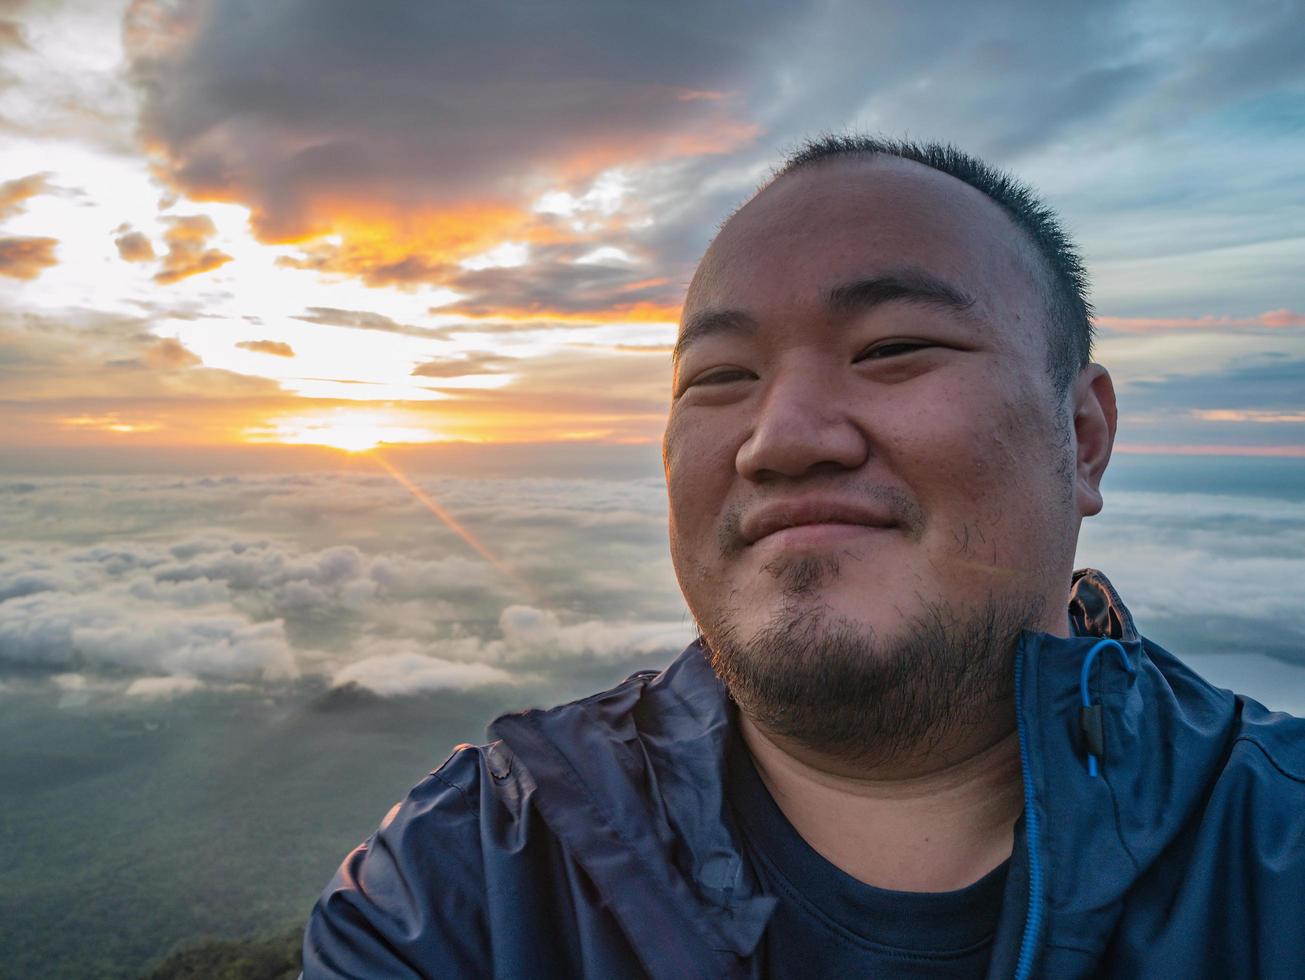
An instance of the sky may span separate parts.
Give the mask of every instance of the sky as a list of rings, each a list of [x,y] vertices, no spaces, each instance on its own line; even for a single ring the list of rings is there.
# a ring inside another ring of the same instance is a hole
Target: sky
[[[1027,179],[1062,216],[1090,268],[1102,361],[1120,389],[1120,452],[1305,456],[1305,15],[1300,3],[896,3],[882,2],[362,4],[338,0],[0,1],[0,464],[8,472],[165,469],[183,458],[226,468],[315,445],[362,451],[381,443],[431,447],[529,445],[558,454],[656,452],[669,400],[670,349],[687,281],[716,228],[802,139],[843,129],[953,143]]]

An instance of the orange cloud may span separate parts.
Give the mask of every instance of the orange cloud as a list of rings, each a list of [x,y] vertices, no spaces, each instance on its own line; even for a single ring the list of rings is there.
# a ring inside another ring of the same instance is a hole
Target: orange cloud
[[[403,209],[372,201],[337,198],[320,201],[307,226],[281,229],[268,225],[269,217],[255,209],[250,220],[263,241],[284,242],[335,236],[340,244],[318,241],[308,243],[299,257],[278,258],[277,265],[357,278],[373,286],[436,282],[458,272],[457,263],[509,239],[538,243],[556,239],[558,233],[525,209],[499,202],[473,202],[440,208]]]
[[[122,413],[114,411],[98,415],[78,415],[57,417],[53,420],[61,426],[76,429],[124,434],[154,432],[161,430],[164,425],[158,421],[124,417]]]
[[[211,218],[205,215],[165,217],[169,226],[162,236],[169,250],[163,257],[160,270],[154,275],[154,280],[161,284],[171,284],[185,278],[213,270],[233,260],[231,256],[217,249],[206,247],[208,239],[216,234],[216,228]]]
[[[456,313],[466,318],[468,329],[473,329],[476,322],[482,320],[491,322],[516,324],[549,323],[583,325],[617,323],[677,323],[680,315],[681,306],[642,302],[610,305],[602,309],[579,311],[568,311],[551,309],[542,304],[537,306],[492,306],[487,302],[475,305],[454,303],[434,309],[435,313]]]
[[[1185,455],[1305,458],[1305,445],[1265,445],[1257,446],[1216,444],[1118,443],[1114,447],[1115,452],[1131,454],[1154,455]]]
[[[1305,326],[1305,313],[1300,313],[1283,308],[1262,313],[1259,319],[1265,326],[1278,328],[1300,326]]]
[[[114,240],[120,255],[125,261],[134,262],[153,261],[156,256],[149,238],[139,231],[129,231]]]
[[[284,342],[269,340],[258,340],[237,342],[235,347],[261,353],[288,358],[293,358],[295,354],[291,346]]]
[[[58,243],[57,239],[46,237],[0,237],[0,276],[26,280],[34,279],[45,269],[58,263],[54,251]]]
[[[1135,318],[1100,316],[1094,320],[1097,326],[1113,333],[1141,334],[1168,331],[1211,331],[1268,328],[1278,329],[1305,326],[1305,315],[1285,308],[1266,312],[1254,317],[1205,316],[1192,318]]]
[[[1200,409],[1193,412],[1196,417],[1204,421],[1245,423],[1305,423],[1305,412],[1244,409]]]
[[[156,369],[168,370],[193,366],[203,363],[201,359],[174,338],[163,338],[145,351],[144,359],[147,366]]]
[[[39,173],[0,183],[0,220],[6,219],[22,212],[26,200],[43,192],[47,189],[45,173]]]

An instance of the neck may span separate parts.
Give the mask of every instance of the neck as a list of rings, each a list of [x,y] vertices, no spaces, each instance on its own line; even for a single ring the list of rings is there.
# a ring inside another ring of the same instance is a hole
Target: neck
[[[958,733],[944,744],[896,757],[859,764],[820,755],[764,730],[740,711],[741,732],[760,776],[787,819],[812,848],[837,867],[865,883],[892,890],[933,892],[954,890],[975,882],[1010,856],[1014,826],[1024,803],[1018,744],[1012,708],[981,729]]]

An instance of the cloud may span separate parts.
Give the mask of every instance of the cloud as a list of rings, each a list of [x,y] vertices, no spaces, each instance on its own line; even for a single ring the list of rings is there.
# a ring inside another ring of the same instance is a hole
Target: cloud
[[[1305,395],[1300,382],[1305,375],[1305,357],[1268,356],[1219,366],[1211,371],[1176,371],[1166,376],[1139,379],[1130,383],[1128,393],[1130,406],[1139,413],[1157,409],[1166,409],[1190,414],[1206,410],[1230,410],[1283,413],[1305,408]]]
[[[445,340],[446,334],[443,328],[429,328],[399,323],[389,317],[370,311],[347,310],[327,307],[309,307],[306,313],[293,317],[293,319],[329,326],[337,326]]]
[[[142,262],[155,260],[156,256],[153,246],[148,237],[139,231],[130,231],[116,238],[115,244],[122,259],[131,262]]]
[[[337,472],[279,476],[68,478],[0,482],[0,527],[10,528],[0,559],[0,668],[78,675],[85,685],[110,684],[115,697],[139,681],[133,698],[226,689],[231,685],[354,684],[384,696],[540,681],[569,675],[588,664],[665,663],[695,635],[666,555],[666,494],[662,480],[465,479],[417,477],[421,486],[539,593],[529,598],[383,473]],[[1078,563],[1098,565],[1116,580],[1144,629],[1180,653],[1234,646],[1289,657],[1305,638],[1297,585],[1305,571],[1305,501],[1112,489],[1103,515],[1086,523]],[[1295,471],[1281,470],[1279,490],[1287,494]],[[1111,470],[1145,462],[1120,458]]]
[[[509,685],[515,682],[513,675],[501,669],[485,664],[456,662],[416,653],[407,653],[378,657],[370,657],[353,663],[336,673],[331,682],[333,687],[343,687],[353,684],[385,697],[415,694],[438,690],[463,690],[490,685]]]
[[[126,697],[147,700],[170,700],[178,696],[189,694],[201,689],[204,683],[197,678],[185,676],[165,676],[161,677],[144,677],[133,680],[124,691]]]
[[[215,235],[217,230],[211,218],[205,215],[167,216],[162,219],[168,227],[162,235],[168,250],[162,259],[159,271],[154,275],[154,280],[161,284],[169,284],[218,268],[232,260],[231,256],[217,249],[206,247],[209,239]]]
[[[5,19],[0,19],[0,49],[7,48],[15,48],[25,50],[31,50],[27,40],[24,25],[16,21]]]
[[[1199,409],[1192,412],[1196,417],[1205,421],[1264,423],[1305,423],[1305,411],[1270,411],[1254,409]]]
[[[121,68],[121,55],[113,50],[122,28],[122,4],[34,2],[17,9],[11,4],[0,4],[0,90],[8,89],[0,129],[5,135],[5,150],[18,149],[26,142],[51,142],[37,151],[42,161],[60,159],[70,144],[80,149],[89,146],[121,156],[140,152],[135,135],[133,98]],[[67,38],[80,38],[82,43],[66,44]]]
[[[295,356],[293,349],[289,344],[283,342],[271,340],[258,340],[254,341],[245,341],[237,342],[235,346],[239,348],[280,357],[291,358]]]
[[[1193,493],[1177,494],[1117,490],[1107,496],[1107,508],[1102,517],[1086,522],[1076,562],[1103,568],[1118,587],[1145,633],[1173,645],[1175,652],[1229,652],[1241,649],[1266,652],[1305,664],[1305,614],[1295,586],[1305,572],[1305,502]]]
[[[8,543],[0,560],[0,664],[113,678],[197,677],[207,688],[231,683],[282,684],[298,676],[354,681],[377,690],[401,677],[418,689],[497,681],[495,670],[539,669],[578,660],[621,658],[642,651],[659,658],[684,645],[687,630],[672,580],[648,558],[664,553],[664,510],[656,479],[636,483],[542,480],[422,480],[423,486],[494,552],[537,587],[538,596],[525,603],[520,586],[474,552],[387,475],[338,474],[214,479],[59,479],[0,485],[0,526],[38,530],[50,541]],[[112,527],[114,541],[91,546],[60,542],[103,536]],[[408,655],[468,665],[461,673]],[[342,544],[311,543],[324,529]],[[368,665],[342,675],[351,664],[366,660]]]
[[[479,201],[481,212],[520,213],[520,202],[508,185],[528,170],[539,180],[584,180],[622,162],[725,149],[751,137],[754,127],[734,117],[735,105],[720,84],[745,53],[703,23],[655,16],[636,4],[608,20],[580,9],[453,12],[439,7],[393,8],[365,13],[349,3],[291,3],[265,12],[222,0],[170,16],[162,4],[138,2],[129,13],[128,35],[134,75],[146,97],[143,125],[164,154],[169,179],[192,194],[248,202],[260,236],[281,241],[328,229],[351,217],[392,220],[402,211],[449,225],[446,241],[464,237],[462,202]],[[776,20],[769,10],[750,16],[749,24]],[[623,43],[634,32],[639,45]],[[323,73],[325,61],[340,67]]]
[[[38,173],[0,183],[0,221],[24,212],[26,200],[46,191],[47,187],[46,179],[48,175],[43,173]]]
[[[292,402],[277,382],[200,365],[195,354],[174,338],[161,338],[153,332],[156,322],[169,314],[164,309],[139,316],[90,309],[71,308],[55,313],[0,311],[0,386],[8,405],[7,443],[35,441],[38,435],[45,445],[66,444],[69,426],[90,435],[96,429],[90,420],[103,419],[105,429],[120,424],[160,433],[166,445],[230,443],[231,434]]]
[[[452,378],[478,374],[493,374],[509,369],[516,359],[486,351],[469,351],[457,357],[442,358],[426,362],[416,366],[410,373],[415,376],[433,378]]]
[[[174,338],[164,338],[151,345],[144,353],[144,360],[149,367],[159,369],[170,369],[185,368],[202,363],[201,359]]]
[[[46,237],[0,237],[0,276],[26,280],[35,279],[45,269],[57,264],[55,249],[59,243],[57,239]]]
[[[280,256],[279,264],[358,278],[370,285],[444,284],[468,271],[461,262],[501,251],[508,242],[533,249],[576,243],[578,255],[640,254],[630,237],[651,220],[633,184],[616,208],[612,190],[625,170],[641,171],[680,159],[726,155],[755,142],[760,130],[732,85],[753,54],[738,38],[799,17],[769,3],[742,22],[722,3],[696,13],[693,24],[630,5],[617,17],[582,10],[451,13],[439,7],[391,8],[364,17],[348,3],[291,4],[253,14],[237,2],[167,3],[133,3],[126,28],[132,76],[143,96],[142,126],[165,180],[194,199],[248,204],[253,231],[264,242],[299,243],[297,254]],[[615,286],[648,279],[647,272],[631,268],[611,277]],[[678,300],[660,295],[648,302],[662,314]],[[516,308],[538,312],[545,305],[525,296]],[[646,305],[618,295],[636,314]],[[323,72],[324,56],[337,68]]]
[[[1284,308],[1268,311],[1262,314],[1259,319],[1266,326],[1274,328],[1305,326],[1305,313],[1300,313]]]
[[[237,0],[140,0],[126,23],[131,74],[143,98],[143,128],[165,180],[194,198],[245,203],[259,238],[295,246],[281,263],[379,286],[441,285],[460,294],[441,312],[497,319],[493,329],[508,333],[512,320],[562,323],[673,320],[694,263],[721,220],[763,180],[782,153],[807,136],[843,128],[950,141],[1024,175],[1043,190],[1084,242],[1103,308],[1127,317],[1185,315],[1290,304],[1294,295],[1296,213],[1273,202],[1298,199],[1300,142],[1290,95],[1305,77],[1294,51],[1291,9],[1262,7],[1249,16],[1209,3],[1195,20],[1164,0],[1143,29],[1118,0],[1090,11],[1019,0],[1008,11],[1012,29],[996,36],[984,11],[939,0],[910,4],[754,3],[743,18],[735,4],[712,1],[679,18],[634,2],[550,11],[495,6],[454,15],[438,5],[364,12],[346,3],[297,0],[254,12]],[[463,262],[510,246],[523,248],[526,261],[515,268],[465,268]],[[1193,264],[1186,252],[1276,242],[1273,254],[1217,255]],[[1262,164],[1239,167],[1249,152]]]
[[[108,595],[44,592],[8,600],[0,605],[0,658],[8,663],[55,669],[95,669],[168,674],[173,673],[230,680],[288,680],[298,675],[298,669],[280,621],[252,623],[242,616],[217,612],[202,614],[192,611],[181,617]]]
[[[1233,331],[1251,329],[1287,329],[1305,326],[1305,315],[1286,308],[1267,311],[1254,317],[1236,317],[1208,315],[1199,317],[1130,317],[1098,316],[1093,320],[1097,327],[1113,333],[1147,333],[1171,331],[1182,332],[1191,331],[1196,332]]]
[[[576,262],[570,250],[555,249],[522,267],[470,270],[442,278],[441,282],[463,297],[439,308],[441,313],[463,314],[469,316],[550,320],[560,319],[614,321],[677,321],[684,285],[661,275],[649,277],[644,269]]]
[[[678,651],[694,638],[694,630],[683,621],[653,622],[607,621],[591,620],[564,624],[555,612],[525,605],[513,605],[504,609],[499,619],[500,638],[481,644],[478,653],[501,663],[524,664],[583,656],[610,657],[641,653]],[[450,641],[450,645],[465,648],[470,645],[465,641]]]

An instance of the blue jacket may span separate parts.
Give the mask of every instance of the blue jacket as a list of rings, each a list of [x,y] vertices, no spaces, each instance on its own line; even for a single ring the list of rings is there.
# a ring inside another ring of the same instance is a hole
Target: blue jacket
[[[760,976],[757,949],[775,903],[752,880],[728,815],[722,776],[732,724],[731,703],[695,643],[664,672],[639,672],[612,690],[560,707],[505,716],[491,724],[487,746],[462,746],[391,811],[377,832],[349,855],[313,910],[304,942],[304,977],[595,977],[713,978]],[[1103,575],[1076,572],[1069,608],[1078,636],[1066,639],[1026,631],[1019,642],[1015,685],[1026,804],[1008,874],[989,977],[1305,978],[1305,723],[1210,685],[1167,652],[1137,634],[1130,616]]]

